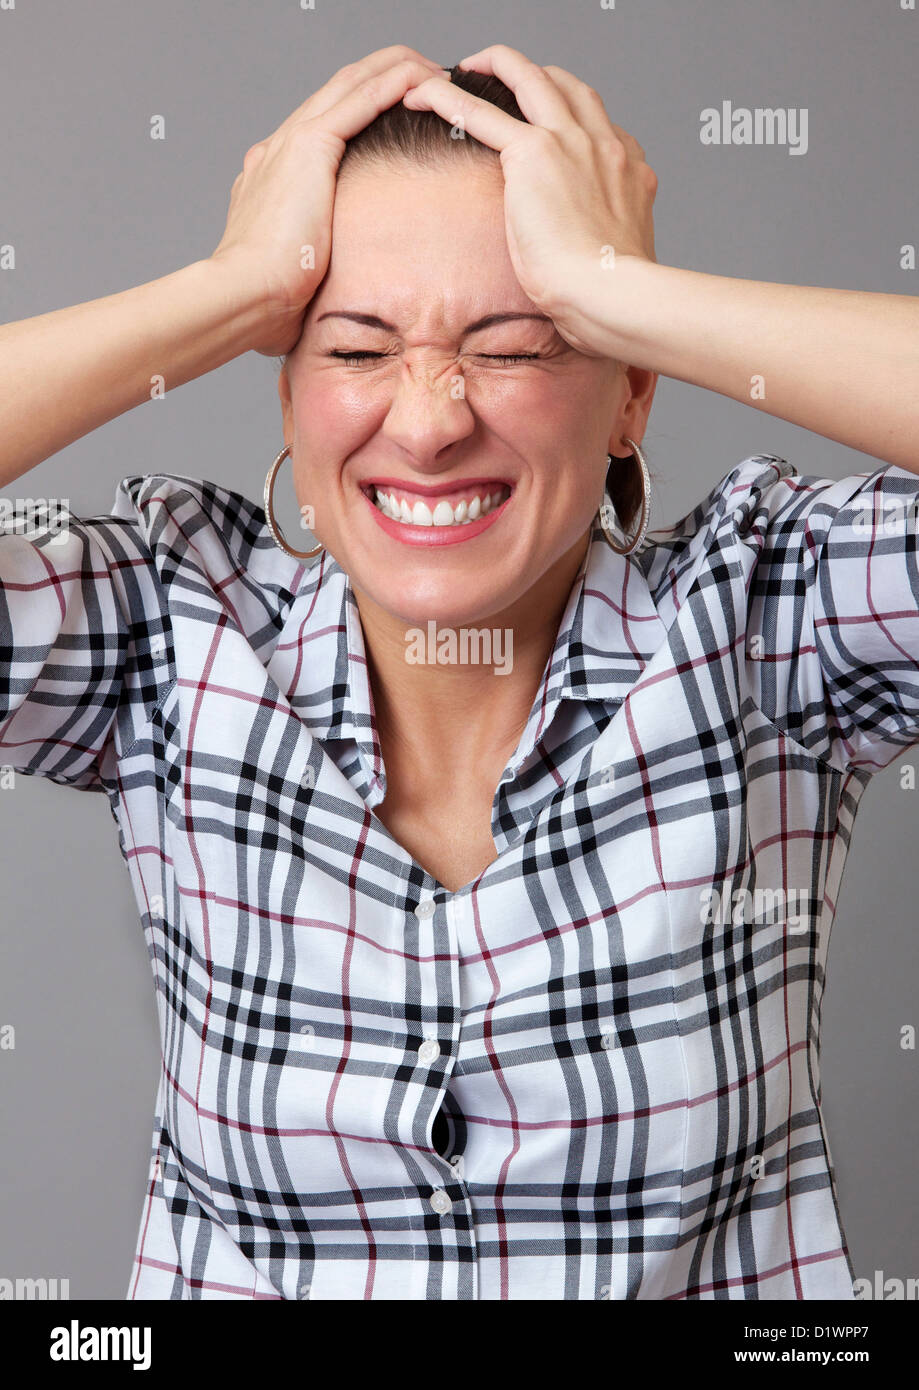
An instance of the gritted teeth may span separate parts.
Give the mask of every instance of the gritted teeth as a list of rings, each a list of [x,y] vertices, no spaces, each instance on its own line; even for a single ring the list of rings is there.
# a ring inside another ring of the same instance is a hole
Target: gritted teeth
[[[464,525],[486,515],[504,502],[512,490],[505,484],[498,484],[489,491],[483,489],[458,491],[449,496],[433,497],[422,497],[417,494],[403,494],[401,490],[388,490],[371,485],[369,491],[378,509],[391,519],[407,524],[427,526]]]

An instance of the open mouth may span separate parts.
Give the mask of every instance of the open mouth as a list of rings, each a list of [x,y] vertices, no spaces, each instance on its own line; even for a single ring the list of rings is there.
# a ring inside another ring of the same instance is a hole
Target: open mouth
[[[465,526],[487,516],[501,506],[510,496],[512,489],[509,485],[497,482],[487,487],[480,485],[462,488],[440,495],[423,495],[398,486],[384,488],[373,484],[362,485],[362,491],[381,513],[390,520],[407,526],[449,528]]]

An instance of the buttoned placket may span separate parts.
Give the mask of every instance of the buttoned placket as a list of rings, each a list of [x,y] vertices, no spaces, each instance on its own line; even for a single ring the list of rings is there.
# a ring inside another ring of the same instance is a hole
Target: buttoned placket
[[[451,962],[451,1003],[454,1021],[450,1038],[445,1035],[443,1024],[430,1025],[416,1054],[416,1065],[436,1068],[443,1079],[436,1110],[441,1107],[450,1077],[456,1062],[462,1021],[459,994],[459,970],[460,936],[466,910],[466,894],[449,894],[428,874],[427,883],[413,910],[420,923],[419,938],[421,957],[429,956],[433,997],[436,998],[435,957]],[[450,1156],[440,1154],[432,1147],[427,1159],[439,1173],[426,1196],[427,1204],[444,1222],[454,1222],[457,1250],[466,1247],[471,1251],[471,1262],[459,1264],[456,1273],[457,1285],[462,1289],[464,1281],[470,1284],[468,1298],[478,1297],[478,1277],[473,1208],[460,1163],[451,1162]]]

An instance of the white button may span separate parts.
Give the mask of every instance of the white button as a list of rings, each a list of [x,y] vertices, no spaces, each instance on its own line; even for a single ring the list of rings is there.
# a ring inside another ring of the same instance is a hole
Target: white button
[[[440,1047],[438,1042],[433,1039],[427,1039],[421,1046],[418,1051],[418,1058],[421,1063],[428,1064],[434,1061],[440,1054]]]
[[[308,1299],[310,1296],[310,1285],[306,1284],[301,1286],[298,1291],[298,1299]]]
[[[447,1193],[441,1189],[437,1189],[431,1196],[429,1200],[431,1206],[438,1214],[444,1214],[452,1208],[452,1202]]]
[[[433,915],[435,911],[435,904],[433,899],[428,899],[419,903],[414,910],[416,916],[420,919],[425,919]]]
[[[615,1044],[615,1033],[612,1031],[607,1031],[601,1034],[601,1043],[604,1049],[608,1049],[613,1048]]]

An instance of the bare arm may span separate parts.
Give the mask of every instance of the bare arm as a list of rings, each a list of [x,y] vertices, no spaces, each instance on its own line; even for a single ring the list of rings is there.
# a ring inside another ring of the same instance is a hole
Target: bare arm
[[[419,81],[441,68],[412,49],[398,45],[379,50],[337,71],[329,81],[292,112],[274,133],[249,148],[232,190],[224,235],[212,255],[163,277],[119,293],[0,327],[0,486],[4,486],[83,435],[150,398],[156,377],[167,391],[208,372],[249,349],[280,356],[297,345],[307,305],[327,270],[331,246],[331,221],[338,167],[348,140]]]
[[[218,261],[200,260],[164,277],[115,294],[0,327],[0,486],[5,486],[75,440],[151,397],[154,378],[161,377],[166,391],[213,370],[249,348],[262,313],[257,300],[245,290],[245,282],[226,271]]]
[[[629,256],[617,258],[615,268],[603,269],[599,257],[573,271],[570,298],[577,306],[577,334],[590,342],[591,349],[629,364],[707,388],[919,475],[919,297],[781,284],[716,276]]]

